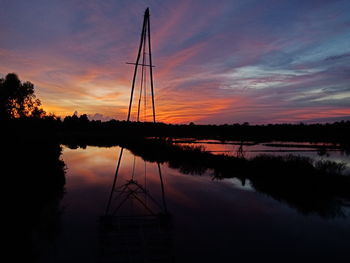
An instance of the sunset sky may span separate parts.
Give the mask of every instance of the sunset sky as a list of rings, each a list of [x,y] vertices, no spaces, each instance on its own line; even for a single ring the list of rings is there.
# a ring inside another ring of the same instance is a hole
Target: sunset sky
[[[17,73],[21,80],[34,82],[37,95],[42,101],[45,110],[60,116],[70,115],[74,112],[89,114],[90,118],[106,120],[113,118],[122,120],[126,118],[133,71],[133,67],[124,63],[135,61],[143,18],[144,9],[150,8],[153,59],[157,117],[158,121],[177,123],[194,122],[200,124],[211,123],[215,124],[245,122],[260,124],[264,123],[332,121],[350,118],[350,1],[322,0],[192,0],[158,0],[150,1],[128,0],[0,0],[0,78],[11,72]]]

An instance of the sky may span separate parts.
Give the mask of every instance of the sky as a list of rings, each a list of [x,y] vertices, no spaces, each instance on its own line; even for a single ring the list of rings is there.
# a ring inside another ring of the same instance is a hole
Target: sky
[[[341,120],[350,120],[350,0],[344,0],[197,0],[156,0],[150,1],[126,0],[0,0],[0,78],[11,72],[16,72],[21,80],[32,82],[45,110],[63,117],[76,111],[80,114],[88,114],[91,119],[126,119],[134,67],[125,62],[135,62],[145,8],[150,7],[151,38],[156,112],[158,121],[169,123],[227,124],[248,122],[253,124],[315,122],[331,122]],[[146,112],[141,120],[150,121],[150,93],[148,84],[146,96]],[[138,94],[136,90],[133,106],[137,106]],[[131,119],[135,119],[135,108]]]

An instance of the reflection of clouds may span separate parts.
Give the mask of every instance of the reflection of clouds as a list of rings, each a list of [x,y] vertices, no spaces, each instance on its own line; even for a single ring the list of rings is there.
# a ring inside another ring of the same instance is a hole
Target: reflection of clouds
[[[81,148],[72,150],[65,147],[63,151],[63,156],[64,160],[67,165],[68,169],[68,180],[74,180],[78,184],[75,186],[79,187],[79,182],[86,184],[103,184],[110,183],[111,179],[113,176],[116,163],[116,150],[118,147],[105,148],[93,147],[89,146],[87,150]]]
[[[87,146],[87,149],[71,149],[64,147],[63,154],[63,158],[68,168],[67,177],[69,190],[76,189],[86,189],[99,187],[103,187],[107,190],[106,195],[107,197],[109,189],[112,185],[120,149],[119,147],[104,148]],[[165,186],[165,198],[178,205],[191,208],[200,207],[201,203],[192,196],[194,192],[194,186],[201,192],[205,190],[212,182],[210,176],[193,176],[185,175],[178,171],[167,167],[167,165],[161,165],[163,179]],[[159,177],[157,163],[146,163],[146,179],[144,174],[145,169],[144,162],[140,157],[136,157],[134,175],[134,179],[142,185],[147,185],[147,188],[154,197],[160,200],[161,196],[160,180]],[[134,157],[128,150],[124,150],[123,156],[118,176],[117,187],[124,184],[128,180],[130,180],[133,171]]]

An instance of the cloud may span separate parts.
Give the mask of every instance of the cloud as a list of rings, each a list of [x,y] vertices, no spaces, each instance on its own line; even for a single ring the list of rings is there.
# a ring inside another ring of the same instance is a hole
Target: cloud
[[[108,121],[112,119],[114,118],[110,116],[103,116],[105,115],[98,113],[94,113],[96,114],[89,114],[88,117],[90,120],[93,120]]]
[[[350,53],[347,53],[338,55],[332,56],[330,56],[325,59],[325,61],[336,60],[346,58],[350,56]]]
[[[265,3],[256,0],[246,1],[181,1],[150,1],[154,72],[154,78],[157,116],[160,121],[182,123],[192,121],[201,123],[266,122],[278,122],[291,120],[336,118],[348,114],[344,110],[349,105],[350,59],[349,3],[345,1],[276,1]],[[100,2],[91,0],[55,1],[5,1],[0,10],[0,31],[2,35],[0,46],[0,73],[17,72],[22,80],[29,80],[35,84],[37,93],[47,111],[63,116],[77,110],[95,118],[107,118],[125,119],[128,108],[133,67],[124,63],[135,61],[145,6],[144,1],[106,1]],[[137,91],[132,113],[137,111]],[[146,116],[150,117],[151,109],[147,108]]]

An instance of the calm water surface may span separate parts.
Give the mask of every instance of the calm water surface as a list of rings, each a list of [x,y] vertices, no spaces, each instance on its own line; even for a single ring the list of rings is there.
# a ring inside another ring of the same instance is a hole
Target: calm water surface
[[[267,258],[278,261],[293,260],[297,258],[301,261],[322,259],[334,262],[350,262],[349,246],[350,242],[350,217],[336,217],[326,218],[315,215],[303,215],[293,208],[264,194],[255,191],[248,183],[243,187],[238,179],[213,180],[209,171],[203,175],[190,175],[184,174],[163,164],[161,168],[163,176],[167,207],[172,215],[172,225],[169,233],[171,244],[169,250],[176,262],[245,262],[249,260],[262,260]],[[106,148],[90,147],[74,150],[64,147],[63,159],[68,168],[67,173],[66,193],[61,203],[62,210],[60,234],[44,262],[98,262],[99,258],[100,241],[99,236],[99,218],[104,215],[113,180],[120,148],[116,147]],[[157,163],[145,163],[141,158],[133,156],[128,150],[124,151],[117,183],[123,183],[134,174],[134,179],[143,184],[155,199],[161,200],[161,191]],[[123,211],[137,209],[130,204],[126,204]],[[345,215],[350,216],[349,209],[344,208]]]

